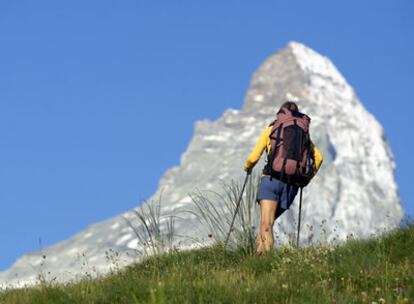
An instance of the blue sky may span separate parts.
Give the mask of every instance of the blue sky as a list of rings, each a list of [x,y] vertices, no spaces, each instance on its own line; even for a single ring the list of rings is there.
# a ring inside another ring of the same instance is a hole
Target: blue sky
[[[412,132],[414,69],[414,6],[412,1],[338,1],[175,1],[23,1],[1,0],[0,6],[0,199],[2,210],[0,217],[0,270],[9,267],[18,256],[65,239],[93,224],[133,208],[154,192],[164,171],[177,163],[192,137],[194,121],[206,118],[215,120],[228,108],[240,108],[252,74],[264,59],[293,40],[301,42],[330,58],[354,88],[366,107],[383,125],[397,163],[396,176],[404,208],[409,215],[414,216],[413,195],[411,190],[413,138]],[[168,128],[169,136],[160,141],[158,135]]]

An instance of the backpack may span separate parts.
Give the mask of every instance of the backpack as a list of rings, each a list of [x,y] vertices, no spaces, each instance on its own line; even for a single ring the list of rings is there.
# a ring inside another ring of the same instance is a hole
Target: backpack
[[[295,111],[291,111],[286,108],[282,108],[277,114],[276,120],[274,121],[270,136],[271,149],[268,155],[268,160],[263,173],[276,178],[288,184],[295,185],[302,188],[308,184],[313,176],[314,170],[312,154],[312,145],[309,133],[310,117],[305,114]]]

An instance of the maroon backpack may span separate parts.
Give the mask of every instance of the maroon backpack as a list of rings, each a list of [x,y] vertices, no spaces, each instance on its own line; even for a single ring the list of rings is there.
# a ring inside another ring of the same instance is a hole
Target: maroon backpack
[[[268,156],[268,162],[264,169],[264,173],[280,180],[286,183],[302,187],[306,186],[309,182],[311,178],[313,165],[312,166],[311,147],[311,143],[309,133],[310,117],[302,113],[288,110],[287,108],[283,108],[277,113],[277,117],[274,122],[270,136],[271,150]]]

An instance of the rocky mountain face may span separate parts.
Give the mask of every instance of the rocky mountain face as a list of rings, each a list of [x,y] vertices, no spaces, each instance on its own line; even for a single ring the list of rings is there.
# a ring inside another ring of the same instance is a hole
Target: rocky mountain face
[[[174,228],[176,236],[175,245],[184,248],[209,243],[208,231],[193,214],[185,212],[194,206],[189,194],[197,190],[222,191],[222,182],[242,181],[244,174],[242,167],[263,128],[273,120],[276,112],[285,100],[296,100],[302,112],[311,116],[311,137],[324,154],[324,163],[319,173],[304,191],[302,213],[301,246],[314,242],[330,242],[351,237],[366,237],[398,226],[403,216],[394,175],[395,164],[381,125],[363,106],[352,89],[330,60],[299,43],[291,42],[283,49],[268,58],[254,74],[241,110],[228,110],[216,121],[203,120],[196,123],[193,137],[178,166],[168,170],[162,178],[157,191],[149,201],[162,200],[161,215],[177,215]],[[121,267],[135,261],[140,255],[136,249],[143,249],[126,219],[136,227],[141,225],[132,211],[95,225],[67,240],[38,252],[23,256],[8,270],[0,273],[0,286],[20,286],[36,282],[39,274],[49,280],[67,281],[85,275],[104,273],[114,267]],[[275,226],[279,245],[287,242],[290,235],[295,234],[298,210],[298,197],[291,208],[277,222]],[[263,165],[263,158],[254,170],[258,175]],[[223,212],[221,201],[217,200],[217,208]]]

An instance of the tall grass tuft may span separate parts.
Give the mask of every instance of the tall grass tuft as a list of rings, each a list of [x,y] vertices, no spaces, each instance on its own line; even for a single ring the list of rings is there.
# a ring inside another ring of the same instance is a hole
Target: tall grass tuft
[[[161,195],[158,201],[145,202],[142,206],[132,211],[133,217],[129,218],[127,216],[123,216],[123,218],[127,224],[133,231],[137,239],[138,245],[137,251],[141,255],[149,256],[150,255],[157,255],[172,251],[174,250],[175,222],[176,218],[174,214],[170,215],[162,215],[161,211],[162,203]]]
[[[234,180],[229,184],[222,183],[222,192],[208,191],[203,192],[199,191],[189,194],[194,204],[194,209],[186,211],[195,215],[199,220],[203,227],[207,227],[209,236],[215,241],[216,245],[223,246],[230,229],[231,221],[235,215],[234,225],[230,232],[228,247],[239,250],[247,254],[253,253],[255,245],[255,237],[258,221],[258,209],[255,205],[255,201],[259,179],[257,176],[249,178],[245,188],[245,191],[241,199],[238,211],[237,206],[242,189],[242,185]]]

